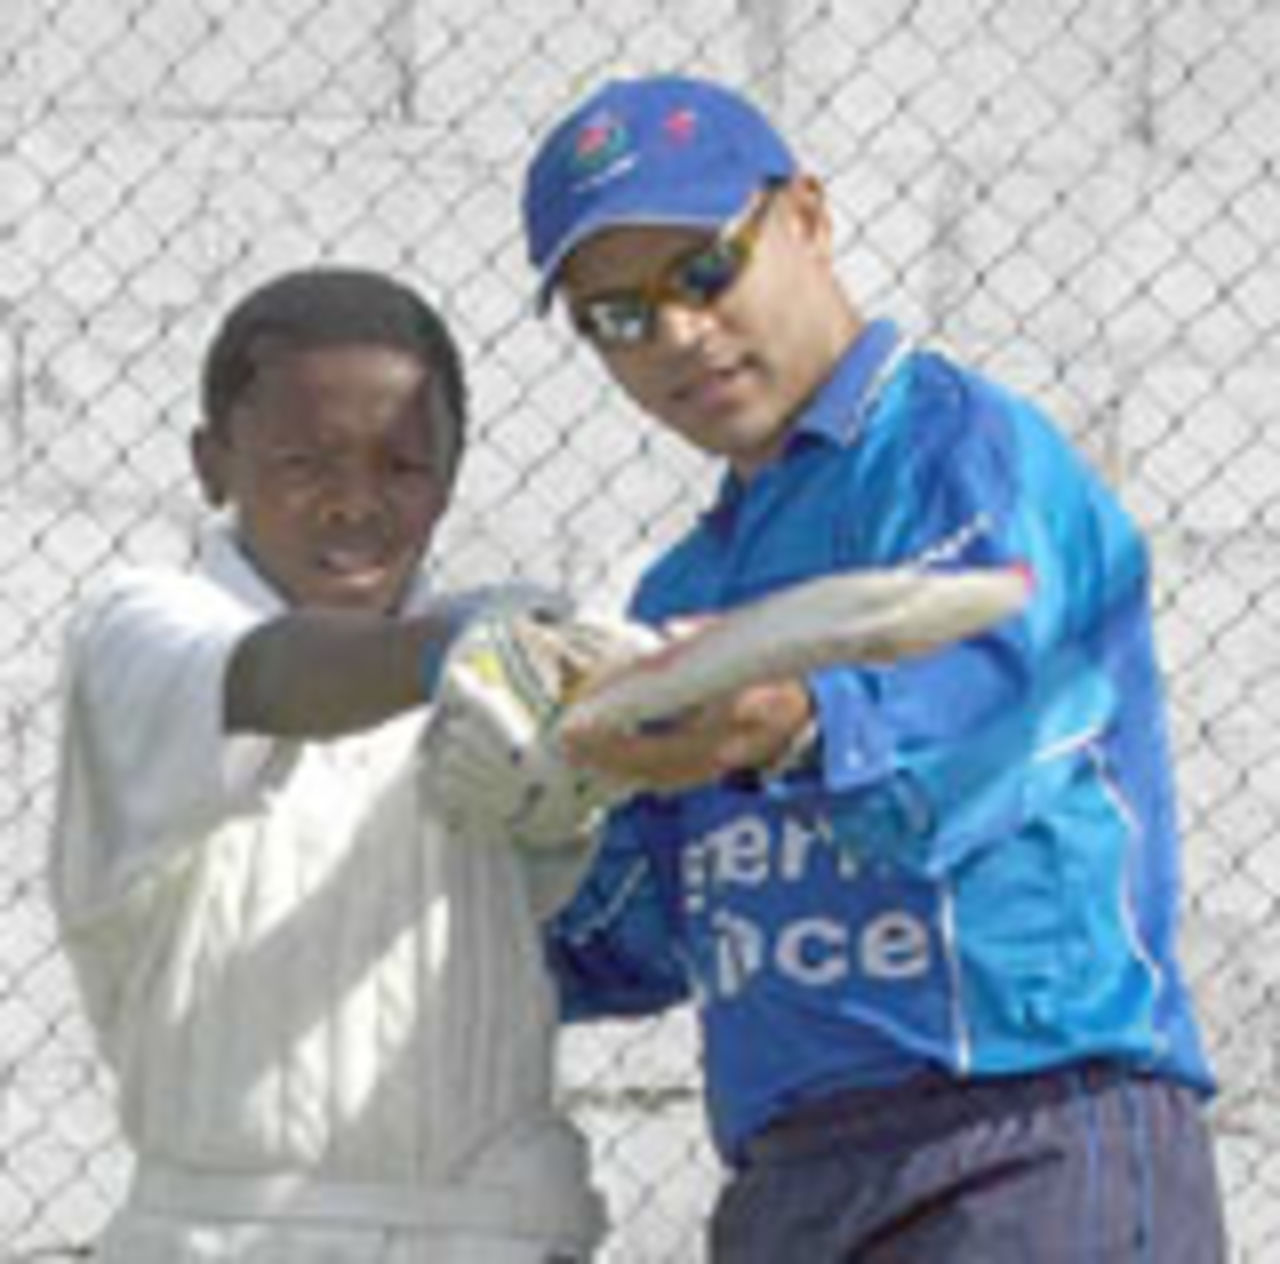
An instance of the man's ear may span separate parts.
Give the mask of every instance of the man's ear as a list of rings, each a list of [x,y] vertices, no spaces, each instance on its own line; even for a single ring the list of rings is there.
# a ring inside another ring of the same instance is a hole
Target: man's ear
[[[787,203],[804,241],[815,245],[823,255],[830,256],[833,240],[833,228],[825,188],[821,181],[812,175],[803,174],[791,179],[786,188]]]
[[[192,432],[189,442],[189,452],[195,474],[206,501],[213,508],[223,507],[228,497],[228,477],[229,445],[225,436],[205,425],[199,427]]]

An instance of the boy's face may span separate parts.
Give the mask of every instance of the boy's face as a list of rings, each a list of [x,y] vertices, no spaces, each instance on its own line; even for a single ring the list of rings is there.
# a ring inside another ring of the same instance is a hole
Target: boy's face
[[[197,470],[208,500],[234,508],[242,543],[260,570],[292,605],[391,612],[402,598],[448,503],[457,456],[443,391],[429,380],[429,369],[414,355],[389,347],[352,345],[280,352],[266,359],[251,387],[233,408],[222,431],[200,430],[193,441]]]
[[[673,300],[661,304],[649,339],[631,347],[595,343],[608,371],[640,407],[703,451],[726,458],[745,477],[776,456],[796,414],[831,371],[857,332],[857,317],[841,290],[833,268],[830,224],[822,191],[815,181],[799,179],[767,196],[760,194],[742,222],[756,221],[757,234],[749,256],[731,286],[705,307]],[[649,226],[610,229],[586,240],[571,253],[561,274],[562,292],[571,312],[580,311],[593,299],[648,290],[710,242],[708,235],[681,228]]]

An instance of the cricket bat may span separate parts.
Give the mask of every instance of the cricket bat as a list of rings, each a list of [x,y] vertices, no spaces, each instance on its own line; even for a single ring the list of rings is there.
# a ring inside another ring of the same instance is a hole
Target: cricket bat
[[[844,572],[803,581],[733,609],[583,685],[559,717],[560,731],[631,730],[661,721],[752,684],[798,675],[840,663],[882,665],[925,655],[982,632],[1020,612],[1032,593],[1033,581],[1028,567],[1016,566],[931,572],[908,567]]]

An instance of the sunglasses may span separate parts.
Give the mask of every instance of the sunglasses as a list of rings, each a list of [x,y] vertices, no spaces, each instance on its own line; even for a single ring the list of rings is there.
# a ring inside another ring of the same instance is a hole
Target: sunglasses
[[[660,307],[672,303],[697,310],[708,308],[732,288],[750,263],[762,229],[773,190],[768,190],[738,226],[728,228],[706,244],[679,255],[640,288],[599,294],[573,305],[570,315],[578,332],[598,346],[607,349],[640,347],[653,339]]]

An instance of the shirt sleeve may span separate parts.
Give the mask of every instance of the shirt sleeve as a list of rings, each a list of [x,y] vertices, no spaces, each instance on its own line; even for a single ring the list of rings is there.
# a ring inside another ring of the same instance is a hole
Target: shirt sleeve
[[[1071,766],[1062,756],[1081,749],[1108,726],[1119,703],[1106,663],[1106,650],[1145,599],[1146,559],[1141,540],[1103,488],[1027,406],[988,387],[969,387],[949,403],[956,417],[949,444],[922,442],[897,454],[900,475],[875,489],[881,503],[860,505],[860,520],[876,524],[858,550],[882,563],[912,563],[936,569],[1017,564],[1030,568],[1035,587],[1027,610],[996,628],[934,655],[878,669],[829,668],[809,678],[821,735],[815,760],[772,792],[801,798],[819,796],[839,836],[855,849],[937,874],[955,865],[974,849],[1006,835],[1036,812]]]
[[[284,745],[257,736],[227,735],[224,723],[224,681],[231,654],[241,637],[264,617],[201,576],[135,570],[121,574],[85,600],[69,624],[64,660],[62,762],[55,836],[55,884],[63,901],[74,906],[99,901],[143,867],[172,854],[254,803]]]
[[[595,859],[572,901],[545,927],[544,940],[548,964],[558,989],[562,1017],[568,1021],[652,1014],[689,998],[689,977],[678,948],[678,913],[673,877],[662,866],[673,863],[677,848],[646,846],[646,835],[674,826],[662,802],[643,796],[611,814]]]

